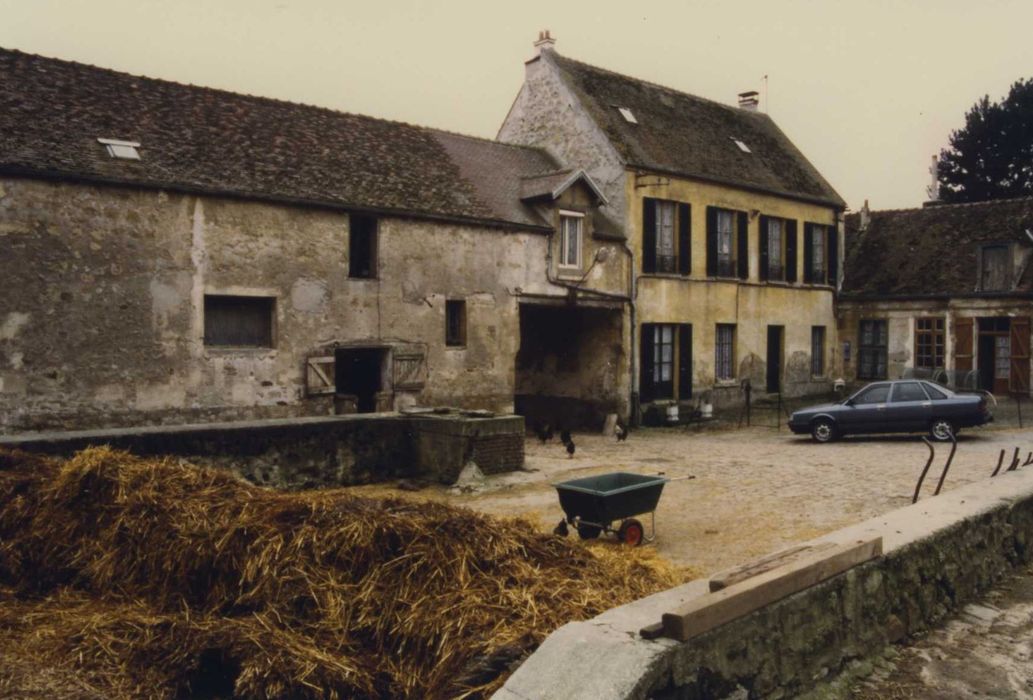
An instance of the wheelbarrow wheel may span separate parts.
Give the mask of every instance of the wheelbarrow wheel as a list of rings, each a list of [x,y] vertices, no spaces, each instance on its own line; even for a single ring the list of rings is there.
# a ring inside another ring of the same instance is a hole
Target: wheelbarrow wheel
[[[598,538],[602,530],[600,526],[583,523],[579,523],[577,526],[577,530],[579,537],[583,540],[593,539]]]
[[[618,539],[622,542],[630,546],[640,546],[644,539],[644,531],[642,523],[635,518],[627,519],[622,522],[618,531]]]

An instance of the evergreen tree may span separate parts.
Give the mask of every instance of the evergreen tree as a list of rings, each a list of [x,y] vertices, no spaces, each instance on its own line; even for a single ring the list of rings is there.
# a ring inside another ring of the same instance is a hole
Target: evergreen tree
[[[1000,102],[991,102],[986,95],[974,105],[966,115],[965,126],[951,134],[949,147],[941,151],[939,170],[940,196],[945,202],[971,202],[1033,195],[1033,79],[1015,81],[1006,97]]]

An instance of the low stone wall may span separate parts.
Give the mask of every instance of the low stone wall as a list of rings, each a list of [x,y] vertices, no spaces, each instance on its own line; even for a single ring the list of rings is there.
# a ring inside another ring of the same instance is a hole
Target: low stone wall
[[[452,484],[464,465],[472,459],[486,474],[522,469],[524,456],[524,423],[520,416],[472,417],[459,413],[407,415],[389,413],[171,426],[136,427],[120,429],[26,434],[0,437],[0,446],[65,456],[91,445],[110,445],[142,456],[177,455],[200,464],[226,468],[255,483],[283,488],[306,488],[374,482],[401,477],[430,479]]]
[[[835,674],[850,661],[873,655],[884,647],[934,625],[958,607],[979,596],[1017,566],[1033,559],[1033,468],[963,487],[813,540],[812,544],[827,542],[842,544],[882,536],[885,555],[684,643],[667,639],[643,640],[637,632],[684,603],[708,592],[707,580],[696,581],[606,612],[592,620],[568,624],[551,634],[494,697],[499,700],[554,699],[616,699],[777,698],[798,696]]]

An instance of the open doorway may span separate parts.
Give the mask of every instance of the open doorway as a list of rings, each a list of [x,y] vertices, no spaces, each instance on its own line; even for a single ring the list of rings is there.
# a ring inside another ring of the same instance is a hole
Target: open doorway
[[[980,317],[978,321],[978,331],[977,364],[979,379],[979,388],[998,394],[1005,394],[1009,391],[1011,363],[1011,339],[1010,334],[1011,326],[1009,317]]]
[[[767,358],[766,389],[767,393],[776,393],[781,391],[784,337],[784,327],[780,325],[768,325],[767,330]]]
[[[335,351],[335,391],[338,396],[354,397],[355,410],[360,413],[371,413],[377,411],[377,395],[383,389],[383,375],[387,351],[383,348],[340,348]]]

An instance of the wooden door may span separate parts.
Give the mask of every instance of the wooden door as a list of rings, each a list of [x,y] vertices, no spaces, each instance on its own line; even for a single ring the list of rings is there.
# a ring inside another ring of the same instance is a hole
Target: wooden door
[[[1030,390],[1030,317],[1016,317],[1011,319],[1010,334],[1010,384],[1009,389],[1010,393],[1028,395]]]
[[[962,375],[973,369],[973,318],[956,318],[954,322],[954,366],[956,371]],[[964,376],[958,376],[959,383],[964,380]]]

